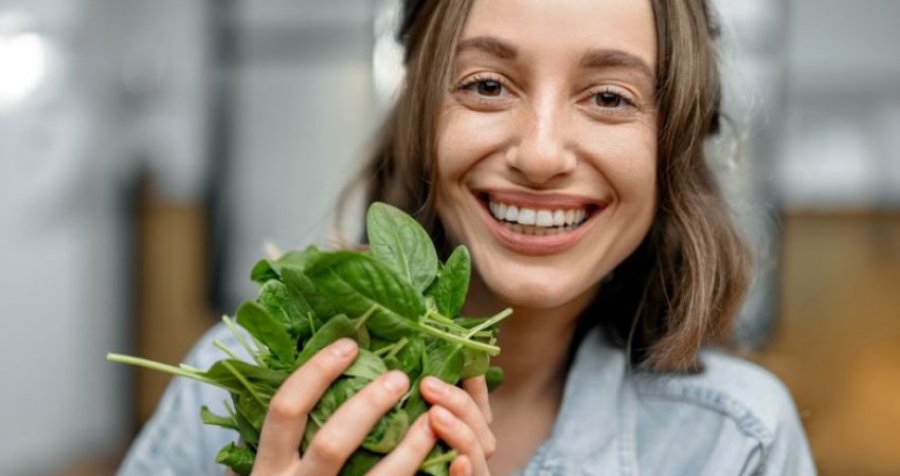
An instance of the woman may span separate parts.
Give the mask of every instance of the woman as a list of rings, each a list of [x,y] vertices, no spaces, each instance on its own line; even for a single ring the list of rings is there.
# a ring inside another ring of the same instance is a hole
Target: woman
[[[407,84],[384,128],[381,144],[367,171],[369,200],[387,201],[417,214],[444,251],[461,242],[470,248],[476,269],[465,315],[487,315],[509,305],[516,311],[501,329],[502,355],[494,362],[505,369],[505,383],[488,398],[484,380],[470,379],[459,389],[434,380],[423,381],[422,393],[433,407],[414,424],[400,445],[375,468],[374,475],[412,474],[439,438],[458,452],[450,470],[453,475],[512,474],[779,474],[802,475],[815,473],[791,397],[774,377],[745,362],[701,347],[725,336],[748,284],[746,251],[736,234],[703,154],[703,140],[718,129],[719,86],[710,13],[704,0],[426,0],[407,2],[403,34],[407,55]],[[297,451],[308,412],[331,381],[351,362],[357,351],[352,341],[339,341],[293,374],[273,398],[263,429],[254,474],[334,475],[379,417],[400,399],[410,384],[403,373],[386,373],[339,409],[301,456]],[[175,382],[123,467],[123,474],[215,472],[211,455],[233,436],[200,426],[195,415],[200,404],[222,398],[189,382]],[[202,367],[218,357],[209,353],[216,330],[195,349],[192,364]]]

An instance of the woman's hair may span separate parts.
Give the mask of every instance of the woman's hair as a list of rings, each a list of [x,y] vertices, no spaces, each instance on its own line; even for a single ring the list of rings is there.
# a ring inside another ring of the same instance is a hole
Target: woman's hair
[[[617,345],[629,348],[631,361],[646,369],[660,371],[689,371],[699,369],[698,352],[705,342],[725,342],[749,283],[749,252],[738,235],[705,154],[704,140],[719,129],[720,82],[715,44],[716,27],[706,0],[652,0],[657,40],[658,174],[657,212],[650,232],[634,253],[621,263],[580,318],[580,337],[588,327],[600,325]],[[439,110],[449,85],[455,46],[474,0],[407,0],[400,37],[406,49],[406,81],[395,106],[384,123],[373,155],[362,172],[366,203],[383,200],[416,216],[430,233],[444,258],[450,247],[434,205],[434,148]]]

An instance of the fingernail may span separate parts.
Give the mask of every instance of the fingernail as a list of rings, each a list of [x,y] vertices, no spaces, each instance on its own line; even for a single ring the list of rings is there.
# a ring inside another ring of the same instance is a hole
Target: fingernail
[[[435,377],[429,376],[424,379],[423,383],[428,389],[430,391],[438,395],[442,395],[445,391],[443,382]]]
[[[393,392],[397,392],[401,391],[406,388],[407,382],[407,376],[403,372],[397,371],[392,371],[385,375],[383,382],[384,386],[389,390]]]
[[[352,339],[346,338],[342,338],[334,343],[332,346],[332,351],[336,356],[341,358],[349,356],[356,348],[356,343]]]

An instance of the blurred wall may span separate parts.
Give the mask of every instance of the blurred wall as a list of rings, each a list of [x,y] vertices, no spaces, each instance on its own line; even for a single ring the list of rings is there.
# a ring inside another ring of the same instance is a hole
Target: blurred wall
[[[0,399],[0,418],[6,429],[0,437],[0,474],[42,474],[74,464],[90,455],[114,452],[128,444],[131,400],[118,389],[128,388],[125,368],[104,362],[106,351],[127,351],[130,345],[130,292],[132,275],[129,229],[131,188],[140,169],[155,170],[168,194],[186,199],[197,196],[202,179],[203,131],[202,85],[204,34],[201,2],[118,0],[6,0],[0,3],[0,38],[6,41],[21,34],[37,34],[43,48],[26,48],[1,66],[4,92],[30,62],[44,61],[46,67],[30,93],[0,105],[0,178],[0,316],[6,337],[0,351],[4,384]],[[9,53],[9,42],[0,44]]]

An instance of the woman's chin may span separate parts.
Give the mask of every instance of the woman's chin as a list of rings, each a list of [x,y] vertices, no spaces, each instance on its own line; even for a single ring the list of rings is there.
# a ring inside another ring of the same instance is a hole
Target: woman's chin
[[[546,280],[529,280],[507,279],[494,281],[489,278],[487,284],[488,288],[498,297],[508,305],[514,307],[533,309],[557,309],[583,300],[584,296],[588,290],[581,287],[568,286],[563,283]]]

